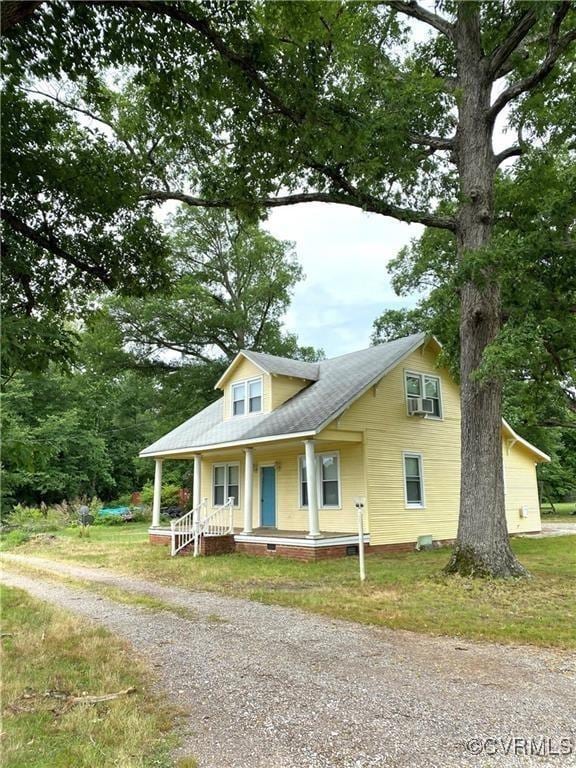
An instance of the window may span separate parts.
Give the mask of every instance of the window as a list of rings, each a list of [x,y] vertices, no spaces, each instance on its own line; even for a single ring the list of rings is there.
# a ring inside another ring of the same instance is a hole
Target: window
[[[321,504],[322,507],[333,506],[339,506],[338,460],[336,455],[325,455],[319,457],[320,463]]]
[[[305,457],[300,457],[300,507],[308,507],[308,488],[306,466],[306,461]]]
[[[262,410],[262,378],[257,378],[232,384],[232,416],[239,416],[251,413],[260,413]]]
[[[224,505],[230,496],[234,498],[234,506],[238,506],[239,502],[239,464],[218,464],[213,466],[213,507]]]
[[[262,379],[256,379],[248,382],[248,409],[250,413],[256,413],[262,410]]]
[[[241,383],[232,385],[232,394],[233,406],[232,411],[234,416],[241,415],[245,414],[245,383],[243,382]]]
[[[329,454],[316,454],[316,460],[317,482],[318,486],[317,491],[320,508],[336,508],[340,507],[340,490],[339,459],[338,454],[333,453]],[[308,507],[308,485],[305,456],[299,457],[300,479],[300,507]]]
[[[425,507],[424,494],[424,489],[422,465],[422,458],[421,454],[415,453],[403,453],[404,469],[405,491],[405,501],[407,507]]]
[[[430,400],[432,404],[432,411],[426,418],[442,418],[442,411],[440,387],[440,378],[432,375],[407,372],[405,378],[406,393],[407,397],[420,397]]]

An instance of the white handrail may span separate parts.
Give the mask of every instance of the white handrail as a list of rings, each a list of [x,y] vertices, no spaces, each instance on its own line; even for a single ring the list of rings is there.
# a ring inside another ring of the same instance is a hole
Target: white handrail
[[[201,533],[208,536],[226,535],[232,531],[232,515],[234,498],[230,497],[227,502],[214,510],[202,521]]]
[[[171,556],[175,556],[178,552],[188,545],[193,541],[196,547],[197,540],[195,533],[203,516],[202,513],[205,509],[207,505],[207,499],[203,499],[198,505],[181,517],[176,520],[171,520]]]
[[[220,536],[229,534],[233,532],[233,515],[234,497],[229,497],[225,503],[213,510],[208,515],[207,510],[208,499],[204,499],[193,509],[178,519],[171,521],[171,555],[174,556],[193,541],[193,557],[199,556],[200,542],[202,536]]]

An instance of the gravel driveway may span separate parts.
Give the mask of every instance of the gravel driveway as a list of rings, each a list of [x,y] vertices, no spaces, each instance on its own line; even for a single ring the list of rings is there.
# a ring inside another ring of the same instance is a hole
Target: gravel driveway
[[[23,588],[35,596],[99,622],[132,643],[153,668],[158,687],[188,712],[182,753],[195,755],[201,768],[364,768],[370,766],[418,768],[463,768],[469,766],[576,766],[576,656],[564,652],[487,644],[367,627],[233,598],[163,586],[106,571],[33,558],[9,557],[9,561],[35,563],[45,569],[113,585],[136,592],[148,594],[195,612],[191,618],[116,603],[91,592],[4,570],[3,582]],[[493,739],[480,756],[471,753],[482,746],[473,739]],[[547,756],[529,757],[523,753],[538,750]],[[554,755],[572,749],[572,754]]]

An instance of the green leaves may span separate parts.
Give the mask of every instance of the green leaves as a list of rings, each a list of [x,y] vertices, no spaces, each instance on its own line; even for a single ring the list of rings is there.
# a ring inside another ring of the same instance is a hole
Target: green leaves
[[[211,363],[223,357],[230,360],[242,347],[299,357],[296,341],[282,331],[283,316],[288,306],[292,289],[303,273],[294,256],[292,244],[277,240],[254,224],[243,222],[226,212],[197,210],[182,208],[170,220],[170,240],[173,254],[171,262],[172,278],[170,291],[140,299],[115,299],[108,304],[127,341],[140,358],[163,360],[165,365],[180,366],[174,359],[174,353],[182,355],[186,359]],[[164,353],[168,351],[172,353],[170,364]]]
[[[421,290],[426,294],[415,310],[404,311],[395,316],[390,311],[375,321],[375,337],[412,322],[437,335],[445,345],[445,351],[455,364],[458,359],[458,292],[464,280],[473,279],[480,285],[487,271],[501,285],[503,308],[503,327],[497,339],[487,349],[478,376],[490,378],[496,376],[504,381],[508,398],[513,392],[515,403],[521,395],[522,407],[508,405],[507,415],[516,428],[526,432],[536,424],[559,425],[575,422],[570,396],[576,385],[576,167],[570,154],[541,151],[528,154],[511,170],[500,176],[496,190],[496,224],[490,247],[473,252],[461,265],[456,261],[456,246],[449,234],[430,230],[390,263],[394,287],[402,296]]]

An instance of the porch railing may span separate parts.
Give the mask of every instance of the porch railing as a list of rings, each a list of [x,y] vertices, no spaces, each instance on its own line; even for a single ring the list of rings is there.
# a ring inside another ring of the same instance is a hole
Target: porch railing
[[[233,532],[233,513],[234,497],[229,497],[225,503],[211,512],[202,522],[199,534],[206,536],[217,536],[226,535]]]
[[[207,513],[207,499],[204,500],[192,510],[180,518],[171,522],[172,536],[171,554],[174,556],[193,541],[193,557],[199,556],[200,542],[202,536],[208,537],[228,535],[233,532],[233,515],[234,497],[229,497],[224,504]]]
[[[196,531],[200,525],[201,521],[206,515],[207,499],[203,499],[199,504],[180,518],[171,521],[171,555],[174,556],[193,541],[196,548],[197,540]]]

